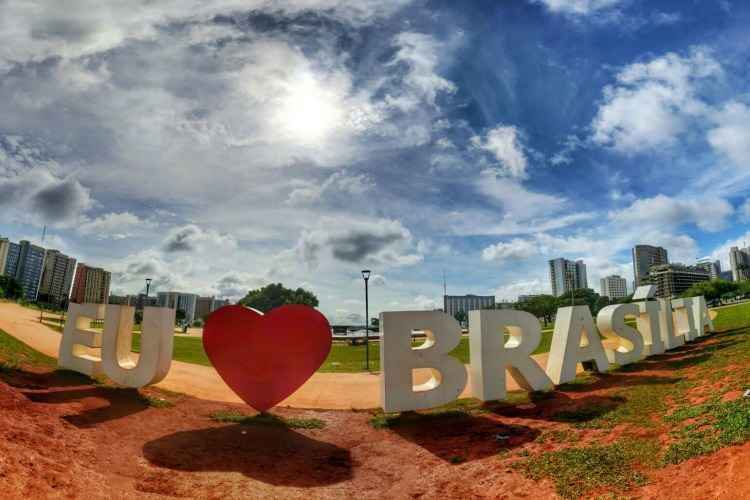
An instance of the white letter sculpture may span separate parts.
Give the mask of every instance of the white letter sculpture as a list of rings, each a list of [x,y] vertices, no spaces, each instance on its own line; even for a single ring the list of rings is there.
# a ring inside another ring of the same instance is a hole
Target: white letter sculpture
[[[164,379],[169,371],[172,359],[175,310],[170,308],[147,307],[144,309],[143,330],[141,336],[140,354],[136,363],[131,352],[134,308],[129,306],[109,305],[106,310],[102,351],[102,361],[105,374],[116,383],[124,386],[137,388],[156,383]]]
[[[597,318],[597,325],[601,334],[605,337],[618,341],[617,349],[605,349],[609,362],[618,365],[626,365],[638,361],[642,356],[644,342],[639,331],[625,324],[625,316],[638,316],[640,312],[638,304],[631,304],[609,305],[600,311]]]
[[[558,385],[572,381],[576,375],[576,369],[579,362],[593,360],[600,372],[606,371],[609,366],[608,360],[593,322],[588,306],[572,306],[558,309],[554,329],[552,342],[547,365],[547,373],[554,384]],[[584,344],[580,343],[583,336]]]
[[[464,365],[458,360],[448,354],[459,344],[461,337],[460,325],[455,319],[440,311],[409,311],[405,312],[385,312],[380,315],[381,340],[380,344],[381,374],[381,404],[385,412],[408,411],[437,407],[451,402],[458,398],[466,385],[467,375]],[[429,381],[418,386],[413,386],[413,369],[428,368],[434,373]],[[427,336],[427,340],[420,346],[413,348],[411,344],[413,330],[423,330]]]
[[[140,387],[161,381],[169,371],[172,355],[175,310],[167,308],[145,308],[140,353],[137,363],[131,356],[132,334],[134,308],[129,306],[70,303],[68,310],[68,315],[60,346],[58,367],[68,369],[93,377],[104,374],[118,384],[129,387]],[[104,318],[104,329],[103,333],[90,330],[90,322]]]
[[[102,333],[90,329],[90,322],[104,318],[105,306],[100,304],[84,304],[70,303],[68,309],[68,315],[61,340],[58,358],[58,367],[62,369],[68,369],[93,377],[101,374],[101,359],[97,356],[91,354],[89,348],[100,348],[102,344]]]
[[[643,337],[644,343],[643,352],[645,356],[657,355],[665,352],[664,344],[661,335],[659,324],[659,316],[660,306],[658,302],[654,301],[646,301],[642,302],[638,302],[639,312],[637,319],[637,328]]]
[[[542,369],[531,357],[541,340],[541,327],[538,319],[528,312],[512,310],[478,310],[469,312],[472,394],[482,401],[498,400],[507,398],[506,381],[506,369],[521,388],[531,391],[549,389],[553,387],[552,382]],[[505,342],[505,332],[506,328],[511,336]]]
[[[709,315],[709,311],[703,295],[698,297],[693,297],[692,312],[694,319],[694,324],[698,331],[698,336],[703,336],[707,334],[707,332],[714,332],[714,325]]]
[[[693,298],[681,298],[670,301],[673,309],[673,317],[675,333],[678,336],[683,336],[686,342],[694,340],[699,336],[695,323],[695,318],[693,312]]]
[[[665,350],[671,350],[683,345],[686,339],[682,336],[675,335],[674,326],[674,319],[670,299],[658,299],[659,307],[659,327]]]

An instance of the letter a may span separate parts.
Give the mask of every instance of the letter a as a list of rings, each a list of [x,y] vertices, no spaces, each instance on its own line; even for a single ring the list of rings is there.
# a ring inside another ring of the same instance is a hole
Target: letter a
[[[591,360],[596,363],[598,371],[603,372],[608,369],[609,363],[598,334],[594,326],[593,319],[587,306],[572,306],[558,309],[555,324],[551,348],[547,364],[547,373],[553,383],[557,385],[575,380],[577,363]]]
[[[131,351],[134,308],[130,306],[107,305],[102,352],[102,362],[105,374],[116,383],[124,386],[137,388],[156,383],[164,379],[169,370],[172,358],[175,310],[168,308],[148,307],[144,309],[143,331],[141,335],[140,354],[136,362]]]
[[[381,404],[385,412],[408,411],[437,407],[451,402],[458,398],[466,385],[467,375],[464,365],[458,360],[448,354],[459,344],[461,337],[460,325],[455,319],[440,311],[382,312],[380,318],[381,337],[380,348],[381,370]],[[425,383],[417,386],[413,385],[413,369],[427,368],[432,370],[432,377]],[[420,346],[411,348],[412,332],[416,330],[423,330],[427,336],[427,340]]]
[[[507,398],[506,381],[506,369],[521,388],[531,391],[551,389],[553,385],[551,380],[531,356],[541,341],[541,327],[537,318],[528,312],[512,310],[476,310],[469,313],[471,359],[470,370],[473,395],[483,401],[499,400]],[[505,341],[505,329],[511,334],[509,340]]]

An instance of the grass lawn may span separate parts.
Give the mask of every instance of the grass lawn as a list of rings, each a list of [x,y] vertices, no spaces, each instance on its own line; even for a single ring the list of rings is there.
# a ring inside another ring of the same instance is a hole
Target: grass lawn
[[[0,370],[16,369],[26,365],[53,367],[57,365],[56,359],[45,355],[37,351],[3,331],[0,329]]]

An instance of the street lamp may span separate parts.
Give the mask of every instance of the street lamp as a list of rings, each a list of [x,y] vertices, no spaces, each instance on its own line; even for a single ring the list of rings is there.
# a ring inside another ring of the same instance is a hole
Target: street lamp
[[[148,298],[149,294],[150,287],[152,280],[152,278],[147,278],[145,279],[146,283],[146,298]]]
[[[369,371],[369,315],[368,282],[371,274],[370,270],[362,270],[361,273],[365,283],[365,339],[366,361],[366,370]]]

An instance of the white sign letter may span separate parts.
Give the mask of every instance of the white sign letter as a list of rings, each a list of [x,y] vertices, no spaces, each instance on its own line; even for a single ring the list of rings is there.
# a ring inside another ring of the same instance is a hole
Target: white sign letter
[[[474,396],[483,401],[499,400],[507,398],[506,381],[506,369],[521,388],[530,391],[552,389],[552,382],[542,369],[531,356],[541,341],[541,326],[538,319],[528,312],[513,310],[477,310],[469,312],[472,392]],[[506,328],[510,336],[506,343],[505,334]]]
[[[662,354],[665,350],[660,331],[659,314],[660,307],[658,302],[654,301],[637,302],[639,309],[639,314],[637,318],[637,328],[644,340],[644,355],[648,356]]]
[[[124,386],[137,388],[156,383],[164,379],[169,370],[172,358],[175,310],[170,308],[147,307],[144,311],[143,330],[141,335],[140,354],[136,362],[131,351],[134,308],[129,306],[108,305],[106,309],[102,355],[103,368],[106,375],[115,382]]]
[[[644,342],[639,331],[625,324],[625,316],[638,316],[640,311],[637,304],[620,304],[607,306],[600,311],[597,318],[597,325],[601,334],[605,337],[618,341],[617,349],[605,349],[607,357],[610,363],[623,366],[638,361],[642,356]]]
[[[714,332],[714,326],[709,314],[709,312],[704,296],[693,297],[692,312],[694,319],[694,324],[697,329],[699,337],[707,334],[707,332]]]
[[[659,326],[665,350],[670,350],[682,346],[685,341],[685,337],[675,335],[674,330],[674,321],[670,299],[658,299],[659,307]]]
[[[408,411],[437,407],[455,401],[466,386],[467,374],[464,365],[458,360],[448,354],[458,345],[461,339],[461,327],[455,319],[440,311],[382,312],[380,318],[381,337],[380,348],[381,370],[381,404],[385,412]],[[432,377],[425,383],[417,386],[413,385],[413,369],[426,368],[432,370]],[[422,345],[412,348],[411,342],[413,330],[423,330],[428,337]]]
[[[593,360],[601,373],[608,369],[609,364],[600,339],[587,306],[572,306],[558,309],[554,329],[552,343],[546,370],[553,383],[557,385],[574,380],[578,362]]]
[[[97,349],[102,347],[102,333],[90,329],[91,322],[103,318],[105,307],[100,304],[84,304],[70,303],[68,309],[68,316],[62,336],[58,358],[58,366],[62,369],[68,369],[93,377],[102,374],[101,358],[91,353],[87,347]]]
[[[694,340],[699,336],[698,331],[694,323],[693,306],[693,298],[682,298],[672,300],[671,304],[673,309],[673,317],[676,336],[683,336],[686,342]]]

